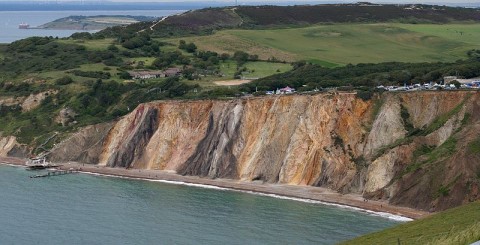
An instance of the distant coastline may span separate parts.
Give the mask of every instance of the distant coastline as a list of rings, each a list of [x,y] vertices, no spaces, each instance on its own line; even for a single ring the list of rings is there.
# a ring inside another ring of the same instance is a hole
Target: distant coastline
[[[41,25],[36,27],[29,27],[23,29],[34,29],[57,30],[67,30],[90,31],[94,31],[106,29],[106,28],[116,26],[127,25],[136,23],[144,21],[152,21],[158,18],[154,17],[143,16],[121,15],[92,15],[86,16],[82,15],[80,16],[70,16],[58,19]]]
[[[49,36],[63,38],[71,35],[76,32],[84,32],[89,30],[42,29],[36,28],[42,25],[56,20],[70,16],[77,16],[81,15],[86,16],[111,15],[149,16],[159,18],[163,16],[167,16],[187,11],[187,9],[167,10],[168,9],[154,10],[100,10],[84,11],[80,10],[50,11],[5,11],[2,4],[0,3],[0,31],[0,43],[10,43],[22,39],[34,36]],[[18,25],[25,23],[29,25],[29,29],[20,29]]]

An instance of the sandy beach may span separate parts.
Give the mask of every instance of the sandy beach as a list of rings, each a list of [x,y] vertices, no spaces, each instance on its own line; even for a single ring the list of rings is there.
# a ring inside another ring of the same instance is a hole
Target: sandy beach
[[[418,219],[429,215],[429,212],[391,205],[384,201],[375,201],[371,200],[365,201],[361,195],[355,194],[341,194],[325,188],[308,186],[301,186],[263,183],[259,181],[251,182],[227,179],[214,179],[202,178],[195,176],[182,176],[170,172],[158,170],[146,170],[132,169],[114,168],[75,163],[66,163],[58,168],[64,170],[75,169],[85,173],[99,174],[138,179],[172,181],[213,186],[231,189],[241,191],[248,191],[266,194],[297,198],[347,206],[362,209],[366,211],[371,211],[391,214],[406,217],[413,219]],[[6,164],[20,166],[24,166],[26,159],[0,157],[0,164]]]

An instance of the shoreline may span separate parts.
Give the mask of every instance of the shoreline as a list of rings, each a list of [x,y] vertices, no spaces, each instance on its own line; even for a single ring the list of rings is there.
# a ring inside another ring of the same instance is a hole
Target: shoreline
[[[395,206],[383,201],[367,200],[366,202],[360,194],[341,194],[325,188],[319,187],[264,183],[259,181],[250,182],[228,179],[209,179],[196,176],[183,176],[171,172],[159,170],[127,169],[75,163],[70,162],[57,168],[63,170],[68,170],[72,168],[78,170],[82,173],[103,176],[124,178],[165,183],[187,185],[208,188],[243,192],[253,194],[313,203],[316,203],[350,209],[370,214],[401,221],[415,220],[430,215],[431,213],[406,207]],[[0,164],[5,164],[13,166],[24,166],[25,160],[17,158],[8,158],[0,157]]]

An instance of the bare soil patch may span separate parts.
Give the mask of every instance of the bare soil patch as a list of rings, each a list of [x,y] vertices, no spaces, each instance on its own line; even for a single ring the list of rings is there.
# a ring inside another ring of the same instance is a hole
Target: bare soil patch
[[[238,80],[231,80],[219,81],[213,82],[217,85],[224,86],[231,86],[245,84],[250,82],[253,80],[240,79]]]

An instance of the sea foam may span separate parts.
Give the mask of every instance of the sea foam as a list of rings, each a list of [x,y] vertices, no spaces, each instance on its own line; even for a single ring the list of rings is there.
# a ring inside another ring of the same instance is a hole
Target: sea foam
[[[82,173],[99,176],[119,178],[125,179],[142,180],[146,181],[186,186],[225,191],[232,191],[246,193],[250,194],[275,198],[300,202],[316,204],[331,206],[344,209],[352,210],[384,218],[401,222],[408,222],[413,220],[413,219],[406,217],[385,212],[379,212],[356,207],[346,205],[327,202],[303,198],[291,197],[275,194],[264,193],[260,192],[240,190],[232,188],[227,188],[211,185],[191,183],[179,181],[163,180],[133,177],[105,174],[90,172],[82,171]]]

